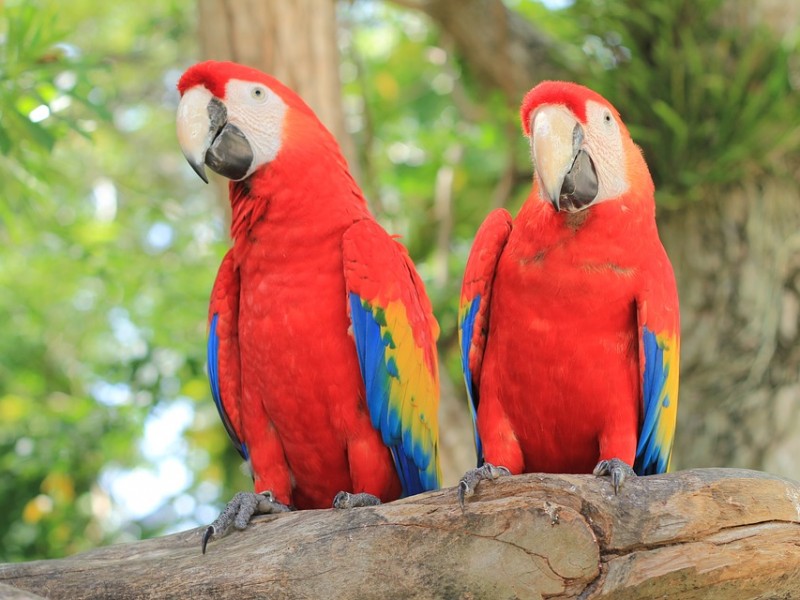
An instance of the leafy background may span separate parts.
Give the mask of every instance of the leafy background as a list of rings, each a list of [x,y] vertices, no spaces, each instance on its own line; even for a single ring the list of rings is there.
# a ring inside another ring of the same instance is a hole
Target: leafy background
[[[185,164],[173,135],[179,73],[198,59],[194,5],[180,0],[92,1],[7,0],[0,4],[0,317],[0,507],[0,561],[58,557],[98,545],[176,531],[209,522],[232,492],[251,486],[217,419],[204,374],[205,321],[210,284],[228,243],[223,207]],[[440,350],[450,379],[459,383],[455,322],[460,276],[474,232],[490,207],[503,204],[515,211],[524,198],[531,171],[528,152],[517,125],[516,108],[475,79],[427,18],[380,1],[340,2],[343,91],[349,129],[356,142],[363,186],[386,229],[402,234],[427,283],[443,332]],[[632,0],[576,0],[572,2],[510,1],[506,3],[559,41],[558,59],[565,74],[614,97],[644,150],[657,182],[662,209],[696,201],[744,170],[754,173],[785,169],[783,157],[799,150],[798,130],[784,124],[800,122],[794,42],[717,20],[718,0],[646,4]],[[445,211],[434,192],[441,177],[451,182],[451,205]]]

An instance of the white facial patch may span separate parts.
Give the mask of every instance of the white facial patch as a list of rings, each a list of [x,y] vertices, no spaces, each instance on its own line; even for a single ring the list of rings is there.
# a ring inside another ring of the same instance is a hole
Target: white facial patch
[[[253,161],[244,178],[248,177],[259,167],[274,160],[281,148],[284,117],[287,109],[285,102],[265,84],[255,82],[232,79],[226,85],[225,101],[228,122],[236,126],[245,135],[253,153]]]
[[[588,149],[596,170],[598,181],[598,191],[595,203],[618,197],[626,192],[629,187],[627,172],[626,156],[619,124],[609,108],[594,101],[587,101],[586,122],[584,129],[585,138],[584,144]]]

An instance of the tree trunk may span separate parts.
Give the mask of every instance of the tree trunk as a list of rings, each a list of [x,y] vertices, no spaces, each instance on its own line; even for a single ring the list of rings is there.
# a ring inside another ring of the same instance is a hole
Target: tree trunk
[[[743,181],[733,192],[659,216],[659,229],[676,273],[681,303],[682,343],[679,424],[673,465],[678,468],[693,466],[733,466],[763,469],[800,479],[800,357],[798,330],[800,323],[800,195],[796,182],[765,178],[759,181]],[[394,0],[397,5],[417,8],[427,13],[452,40],[469,63],[488,83],[504,91],[511,104],[518,104],[527,90],[543,78],[552,77],[551,42],[536,27],[504,7],[500,0]],[[798,12],[798,3],[778,0],[741,1],[729,0],[724,17],[744,27],[760,22],[772,27],[784,37],[797,30],[797,20],[785,17]],[[530,48],[528,55],[515,49]]]
[[[526,19],[508,8],[502,0],[396,0],[394,4],[418,9],[429,15],[455,44],[472,69],[489,85],[501,89],[515,107],[519,104],[523,93],[532,86],[532,82],[552,76],[556,71],[550,56],[553,44],[551,38],[542,31],[531,26]],[[537,79],[532,79],[531,74],[536,74]]]
[[[203,58],[234,61],[257,68],[274,76],[299,94],[311,107],[336,138],[343,150],[355,179],[359,181],[359,170],[352,139],[346,130],[339,73],[340,58],[337,37],[336,0],[198,0],[198,33]],[[454,485],[466,469],[474,466],[469,417],[460,397],[442,372],[443,390],[441,404],[441,461],[445,485]],[[212,176],[220,186],[220,199],[229,215],[227,180]]]
[[[346,131],[341,95],[335,0],[198,0],[199,37],[202,55],[207,59],[234,61],[259,69],[274,76],[299,94],[311,107],[339,142],[352,167],[355,163],[352,141]]]
[[[0,565],[0,582],[54,599],[211,598],[245,600],[249,598],[472,598],[570,598],[623,600],[637,598],[707,599],[790,597],[800,596],[800,484],[757,472],[709,469],[632,480],[614,497],[608,480],[585,475],[527,475],[483,483],[462,514],[452,488],[366,509],[305,511],[258,519],[244,532],[234,532],[210,545],[206,555],[200,555],[201,529],[156,539],[102,548],[65,559]]]
[[[678,466],[710,466],[720,464],[762,469],[795,477],[800,476],[800,410],[798,319],[800,315],[800,194],[795,183],[770,180],[754,184],[746,184],[722,198],[710,199],[677,212],[660,214],[660,231],[676,271],[681,296],[682,332],[682,382],[676,457]]]

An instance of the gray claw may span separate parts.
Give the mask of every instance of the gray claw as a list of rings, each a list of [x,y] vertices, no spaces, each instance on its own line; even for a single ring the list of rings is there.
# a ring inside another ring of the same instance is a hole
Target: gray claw
[[[340,491],[334,498],[332,506],[337,509],[346,509],[380,505],[381,503],[380,499],[372,494],[362,493],[351,494],[345,491]]]
[[[619,490],[626,479],[637,477],[636,473],[630,465],[618,458],[613,458],[600,461],[593,470],[593,474],[597,476],[610,476],[611,482],[614,489],[615,495],[618,494]]]
[[[203,535],[202,546],[202,551],[204,555],[207,545],[210,540],[225,534],[231,523],[237,530],[244,530],[254,514],[273,514],[291,511],[289,507],[277,501],[271,491],[258,494],[253,492],[238,492],[226,506],[217,518],[208,527]]]
[[[465,499],[470,497],[474,494],[479,482],[483,480],[493,480],[503,476],[507,476],[511,474],[509,470],[505,467],[492,465],[491,463],[485,463],[481,467],[467,471],[459,482],[457,494],[459,504],[463,513],[465,510]]]

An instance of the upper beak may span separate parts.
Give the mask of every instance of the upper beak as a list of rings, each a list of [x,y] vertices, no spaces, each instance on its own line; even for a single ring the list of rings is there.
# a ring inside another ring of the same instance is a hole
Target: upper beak
[[[180,101],[177,114],[177,135],[179,144],[185,157],[196,173],[208,184],[208,180],[204,167],[206,153],[217,133],[216,129],[211,127],[212,118],[209,112],[209,106],[213,96],[205,87],[197,86],[186,91]]]
[[[540,180],[544,193],[557,211],[563,208],[571,212],[585,208],[594,200],[598,191],[597,175],[591,157],[582,147],[584,136],[583,128],[570,111],[561,106],[545,106],[536,111],[532,127],[532,149],[534,166]]]
[[[227,108],[221,100],[213,95],[204,87],[199,85],[186,91],[180,101],[177,116],[177,137],[184,156],[195,171],[208,184],[204,165],[208,165],[214,171],[233,180],[240,180],[248,174],[253,161],[253,152],[245,136],[239,128],[228,122]]]

